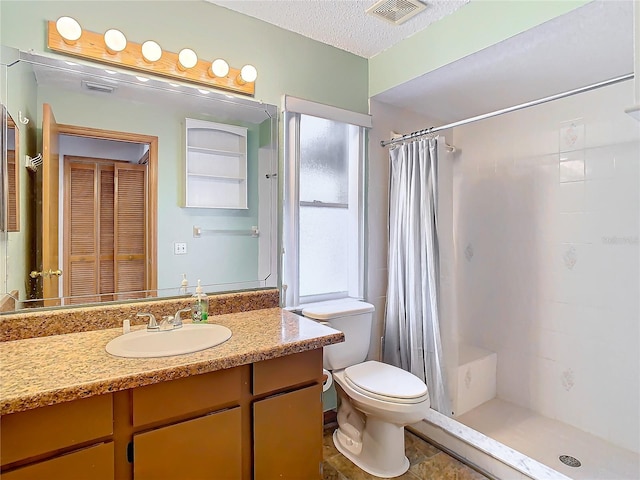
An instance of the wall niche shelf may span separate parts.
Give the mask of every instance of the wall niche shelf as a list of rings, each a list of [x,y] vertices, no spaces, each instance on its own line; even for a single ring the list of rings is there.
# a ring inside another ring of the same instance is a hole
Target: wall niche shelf
[[[247,209],[247,128],[187,118],[185,122],[186,136],[186,178],[184,206],[192,208]]]

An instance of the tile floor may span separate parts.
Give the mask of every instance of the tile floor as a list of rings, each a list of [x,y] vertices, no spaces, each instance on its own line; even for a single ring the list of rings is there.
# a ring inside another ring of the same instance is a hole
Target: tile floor
[[[396,479],[405,480],[427,479],[432,480],[487,480],[487,477],[468,467],[420,438],[405,430],[405,451],[411,465],[408,472]],[[325,426],[323,445],[323,480],[370,480],[380,478],[371,475],[361,470],[339,452],[334,446],[332,436],[336,426]]]

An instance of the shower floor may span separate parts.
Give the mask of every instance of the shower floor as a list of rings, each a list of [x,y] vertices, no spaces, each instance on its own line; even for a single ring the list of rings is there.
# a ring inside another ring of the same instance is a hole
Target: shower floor
[[[611,444],[606,441],[563,423],[537,414],[527,409],[499,399],[493,399],[455,419],[460,422],[576,480],[637,480],[640,476],[640,468],[639,455]],[[576,468],[564,465],[559,459],[559,455],[569,455],[578,459],[582,465]]]

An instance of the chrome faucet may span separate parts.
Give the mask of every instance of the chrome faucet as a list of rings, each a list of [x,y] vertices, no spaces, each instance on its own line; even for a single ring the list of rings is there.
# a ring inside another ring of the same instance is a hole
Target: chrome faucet
[[[164,331],[177,329],[182,327],[182,322],[181,313],[187,312],[191,310],[190,308],[186,308],[177,311],[175,316],[163,316],[159,324],[154,315],[150,313],[137,313],[137,317],[149,317],[149,322],[147,326],[147,331]]]
[[[173,316],[163,316],[161,321],[159,325],[159,330],[161,331],[174,330],[172,329],[178,328],[175,323],[174,318]]]
[[[186,313],[191,311],[191,307],[187,307],[179,310],[175,313],[173,322],[174,328],[178,328],[182,327],[182,320],[181,315],[182,313]]]
[[[147,330],[158,331],[160,330],[160,326],[158,324],[154,315],[150,313],[137,313],[136,316],[139,317],[149,317],[149,322],[147,326]]]

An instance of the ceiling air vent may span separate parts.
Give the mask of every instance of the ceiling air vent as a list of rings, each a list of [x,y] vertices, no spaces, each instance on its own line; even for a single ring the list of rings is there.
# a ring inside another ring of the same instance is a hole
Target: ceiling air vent
[[[395,25],[399,25],[405,22],[426,8],[426,5],[417,0],[381,0],[367,9],[366,12],[378,18]]]
[[[82,83],[83,87],[89,90],[104,93],[112,93],[116,90],[117,86],[83,80]]]

